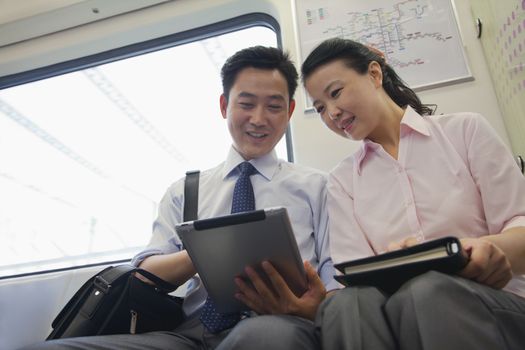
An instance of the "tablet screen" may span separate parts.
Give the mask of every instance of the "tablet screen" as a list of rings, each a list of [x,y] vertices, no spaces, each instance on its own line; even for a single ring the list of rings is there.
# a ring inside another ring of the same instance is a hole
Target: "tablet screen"
[[[210,296],[215,302],[218,312],[234,312],[249,309],[234,297],[237,289],[233,279],[237,276],[244,276],[244,268],[249,265],[253,267],[265,278],[265,274],[261,274],[260,263],[265,260],[269,261],[281,274],[291,289],[298,297],[306,291],[306,279],[302,261],[293,232],[286,208],[279,207],[232,214],[219,217],[188,222],[177,225],[176,229],[192,261]]]

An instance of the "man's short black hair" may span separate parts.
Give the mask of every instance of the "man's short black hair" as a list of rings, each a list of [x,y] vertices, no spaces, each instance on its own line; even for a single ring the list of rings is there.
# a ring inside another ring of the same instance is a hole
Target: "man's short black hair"
[[[230,91],[239,72],[246,68],[252,68],[273,70],[276,69],[284,76],[287,82],[290,102],[292,100],[297,86],[298,74],[296,69],[288,54],[277,48],[260,46],[254,46],[239,51],[227,59],[221,70],[221,74],[224,96],[228,101]]]

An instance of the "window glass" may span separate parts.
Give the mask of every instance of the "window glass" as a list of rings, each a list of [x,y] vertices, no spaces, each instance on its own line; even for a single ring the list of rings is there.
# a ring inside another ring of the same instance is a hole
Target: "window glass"
[[[241,48],[254,45],[277,46],[276,33],[267,27],[250,27],[233,32],[5,89],[0,91],[0,243],[0,276],[130,258],[148,243],[158,203],[168,186],[191,169],[207,169],[223,161],[231,144],[228,131],[219,109],[219,96],[221,92],[220,69],[226,58]],[[284,137],[277,149],[279,158],[287,159]]]

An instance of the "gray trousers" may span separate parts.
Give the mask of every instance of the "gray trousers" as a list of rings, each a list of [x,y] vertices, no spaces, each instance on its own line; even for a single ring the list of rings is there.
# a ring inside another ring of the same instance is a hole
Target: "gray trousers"
[[[436,272],[429,272],[408,282],[392,296],[385,295],[373,287],[357,287],[340,290],[321,304],[316,321],[316,331],[321,340],[323,348],[327,350],[362,349],[385,349],[464,350],[525,349],[525,299],[511,293],[491,288],[459,277],[446,275]]]
[[[217,334],[211,334],[203,327],[198,317],[190,318],[173,331],[147,333],[135,335],[114,335],[68,338],[42,342],[22,349],[25,350],[50,349],[107,350],[127,349],[176,350],[211,349],[221,350],[232,349],[278,350],[295,349],[319,349],[318,341],[314,333],[314,323],[308,320],[294,316],[280,315],[263,315],[244,319],[231,329]]]

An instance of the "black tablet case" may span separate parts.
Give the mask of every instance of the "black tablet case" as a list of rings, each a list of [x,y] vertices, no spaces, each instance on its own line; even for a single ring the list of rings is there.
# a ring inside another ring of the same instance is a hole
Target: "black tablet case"
[[[462,269],[468,262],[468,258],[461,248],[460,241],[456,238],[450,236],[426,242],[407,248],[378,255],[361,259],[335,264],[334,267],[344,275],[336,275],[335,279],[342,284],[346,286],[358,286],[363,285],[374,286],[382,290],[387,293],[392,294],[401,287],[404,283],[413,278],[428,271],[433,270],[449,274],[455,273]],[[345,268],[373,262],[379,262],[401,257],[408,257],[414,254],[431,250],[438,247],[442,247],[446,249],[448,253],[447,257],[436,258],[424,261],[414,262],[391,267],[381,267],[374,270],[347,274],[344,274]],[[453,244],[457,244],[458,251],[454,253],[451,248]]]

